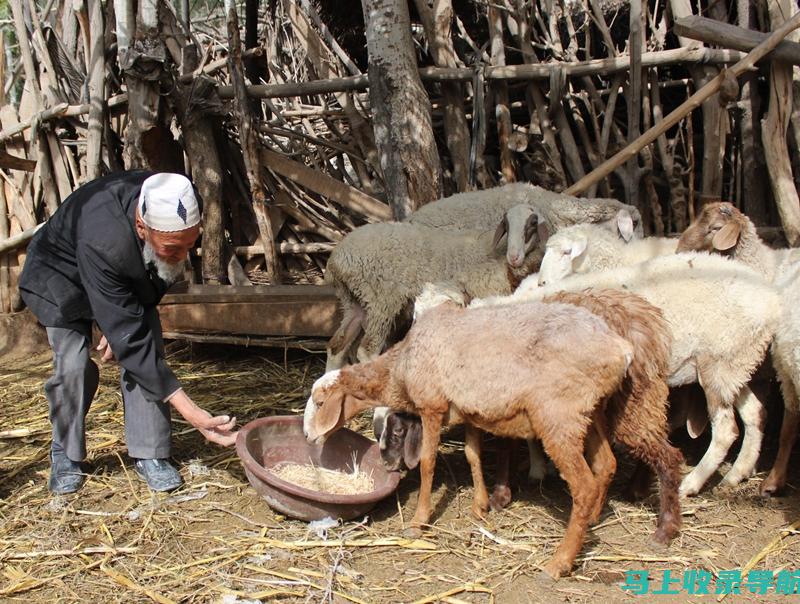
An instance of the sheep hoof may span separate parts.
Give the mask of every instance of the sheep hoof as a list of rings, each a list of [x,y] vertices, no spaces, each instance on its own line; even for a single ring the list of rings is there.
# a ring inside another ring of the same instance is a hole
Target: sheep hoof
[[[415,539],[421,538],[423,535],[422,529],[418,526],[412,526],[407,528],[403,531],[403,535],[408,538]]]
[[[684,480],[680,487],[679,492],[680,497],[689,497],[697,495],[700,491],[700,487],[696,485],[692,482],[688,483]]]
[[[560,560],[557,558],[552,558],[543,568],[544,573],[552,579],[556,580],[563,576],[567,575],[571,569],[571,563]]]
[[[497,485],[494,489],[489,501],[490,507],[493,511],[499,511],[508,506],[511,501],[511,489],[507,486],[501,486]]]
[[[662,551],[666,550],[672,540],[679,533],[679,527],[672,525],[667,526],[659,526],[649,538],[649,543],[652,548],[659,551]]]
[[[759,490],[760,497],[769,498],[780,495],[786,483],[770,476],[761,483]]]

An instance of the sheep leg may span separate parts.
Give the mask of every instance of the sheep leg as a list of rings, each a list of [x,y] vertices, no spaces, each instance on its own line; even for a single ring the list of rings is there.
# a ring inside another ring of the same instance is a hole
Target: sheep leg
[[[788,466],[792,450],[795,443],[800,425],[800,400],[793,382],[789,379],[780,375],[785,408],[780,435],[778,452],[773,466],[768,477],[762,482],[759,493],[763,496],[770,496],[778,493],[785,487]]]
[[[765,415],[763,405],[747,386],[744,386],[737,396],[735,404],[744,427],[743,442],[739,453],[733,465],[722,481],[723,486],[734,486],[755,473],[757,461],[760,453],[763,436],[763,427]]]
[[[553,578],[557,578],[568,573],[583,543],[595,503],[600,493],[600,488],[584,457],[584,446],[583,439],[578,437],[564,438],[563,434],[556,438],[548,434],[542,438],[545,451],[552,460],[562,477],[568,484],[573,501],[572,509],[564,537],[550,561],[544,567],[545,572]]]
[[[511,494],[509,476],[509,472],[511,453],[511,448],[513,445],[514,440],[505,438],[498,441],[497,456],[495,486],[492,494],[489,500],[490,508],[496,512],[506,507],[511,502]]]
[[[679,450],[669,444],[665,435],[644,433],[642,438],[638,438],[633,442],[624,442],[630,449],[632,455],[640,460],[635,476],[643,473],[649,481],[652,474],[651,468],[657,473],[659,480],[660,510],[656,530],[651,538],[657,543],[666,544],[678,534],[682,523],[679,497],[680,469],[683,457]]]
[[[712,439],[708,449],[699,463],[683,480],[680,487],[680,496],[691,496],[697,494],[708,479],[723,461],[730,447],[738,436],[738,429],[735,421],[733,409],[730,405],[725,405],[716,394],[709,391],[706,392],[712,429]]]
[[[595,416],[595,420],[589,427],[585,444],[586,456],[589,461],[590,467],[599,487],[599,494],[595,500],[589,521],[591,525],[598,522],[612,480],[616,470],[616,459],[611,449],[604,425],[605,421],[600,411]]]
[[[341,368],[346,364],[348,356],[361,330],[364,314],[364,308],[354,300],[349,300],[342,303],[343,317],[340,325],[328,343],[327,350],[326,372]]]
[[[421,526],[429,523],[431,512],[431,498],[433,479],[443,417],[438,414],[428,412],[421,416],[423,433],[420,460],[420,474],[421,480],[418,504],[410,525],[409,534],[415,536],[421,534]]]
[[[472,476],[474,493],[471,511],[477,517],[483,519],[489,508],[489,497],[484,481],[481,458],[482,432],[477,428],[471,425],[465,425],[465,452],[467,460],[469,464]]]
[[[547,459],[545,455],[540,442],[536,439],[527,439],[530,464],[528,477],[530,482],[537,482],[545,479],[547,464]]]
[[[650,466],[644,463],[638,462],[625,490],[625,497],[631,501],[637,501],[643,499],[649,495],[653,477],[653,472]]]
[[[359,363],[367,362],[375,359],[381,354],[391,332],[391,320],[387,321],[382,317],[378,317],[375,312],[365,317],[362,323],[364,327],[364,334],[357,351],[357,359]],[[373,431],[375,439],[379,440],[384,428],[386,417],[392,410],[386,407],[376,407],[373,412]],[[393,319],[400,311],[390,312],[387,314]]]

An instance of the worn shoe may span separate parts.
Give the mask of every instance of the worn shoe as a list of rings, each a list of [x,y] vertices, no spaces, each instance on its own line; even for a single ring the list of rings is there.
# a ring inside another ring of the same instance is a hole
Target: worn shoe
[[[145,481],[151,490],[159,492],[171,491],[181,486],[183,481],[177,469],[166,459],[137,459],[134,464],[134,468],[139,478]]]
[[[48,483],[48,488],[53,494],[60,495],[73,493],[79,490],[84,484],[86,477],[82,464],[71,460],[62,452],[51,451],[51,471]]]

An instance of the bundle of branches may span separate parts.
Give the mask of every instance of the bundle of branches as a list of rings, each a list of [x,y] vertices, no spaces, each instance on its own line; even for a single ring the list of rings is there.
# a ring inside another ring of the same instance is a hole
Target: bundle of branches
[[[369,76],[361,33],[376,34],[377,23],[360,24],[362,6],[358,1],[275,0],[259,8],[258,1],[194,4],[179,15],[167,0],[61,3],[11,0],[19,61],[10,67],[6,91],[23,72],[26,84],[15,104],[3,102],[1,140],[15,165],[0,162],[0,241],[21,237],[48,217],[76,186],[107,171],[135,168],[189,172],[205,202],[202,247],[193,264],[196,283],[320,282],[326,254],[348,231],[365,222],[391,219],[392,192],[387,171],[399,166],[381,165],[376,133],[384,137]],[[393,31],[408,39],[429,104],[445,194],[515,180],[527,180],[551,189],[616,197],[641,206],[649,232],[680,231],[692,217],[696,198],[730,198],[762,224],[777,222],[776,206],[791,243],[800,238],[800,208],[790,169],[797,150],[786,148],[781,131],[800,132],[800,113],[788,111],[789,94],[763,101],[767,78],[774,90],[786,90],[793,76],[784,55],[744,78],[741,96],[736,87],[703,103],[702,114],[683,119],[606,178],[578,191],[576,182],[676,107],[727,64],[737,61],[757,40],[717,50],[671,33],[675,19],[692,15],[688,0],[651,1],[565,0],[542,2],[466,0],[415,0],[410,15],[400,0],[364,0],[366,15],[397,15]],[[797,9],[789,0],[769,0],[764,7],[747,3],[701,2],[702,11],[717,22],[770,31]],[[18,258],[5,253],[0,264],[2,310],[9,310]]]

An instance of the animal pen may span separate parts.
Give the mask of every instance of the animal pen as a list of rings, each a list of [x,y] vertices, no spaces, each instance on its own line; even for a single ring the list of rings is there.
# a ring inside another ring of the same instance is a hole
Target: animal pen
[[[133,168],[190,174],[204,202],[203,233],[190,264],[189,284],[165,297],[160,308],[172,366],[212,412],[235,413],[241,423],[268,414],[299,414],[314,379],[324,371],[320,358],[288,349],[321,350],[338,323],[336,299],[323,282],[326,257],[345,235],[361,224],[404,218],[422,204],[454,193],[522,180],[577,196],[616,198],[640,208],[646,234],[679,234],[707,200],[729,199],[753,219],[766,241],[800,243],[800,126],[798,10],[795,1],[583,0],[458,0],[353,2],[165,0],[8,0],[0,31],[0,83],[0,314],[16,316],[22,308],[16,287],[28,240],[76,187],[107,172]],[[633,570],[665,584],[653,601],[669,601],[679,573],[798,569],[800,504],[796,485],[786,498],[762,503],[753,479],[729,494],[706,493],[685,503],[683,535],[666,550],[648,545],[657,496],[629,504],[615,485],[599,525],[594,525],[572,576],[555,584],[534,573],[551,554],[569,512],[569,496],[557,479],[515,485],[512,507],[479,521],[469,516],[471,492],[458,431],[445,436],[434,486],[434,523],[422,539],[404,538],[402,528],[412,514],[419,480],[412,472],[367,521],[318,528],[274,514],[249,488],[234,452],[214,450],[183,423],[175,422],[176,456],[194,460],[184,468],[185,488],[177,494],[152,498],[126,471],[118,374],[107,368],[89,418],[89,457],[96,472],[77,499],[50,498],[45,488],[50,429],[42,387],[51,363],[50,355],[12,356],[0,368],[0,596],[10,601],[241,602],[254,600],[384,602],[613,601],[632,598],[618,587]],[[223,356],[181,344],[185,341],[277,345],[278,350],[227,349]],[[797,451],[788,483],[799,485]]]

